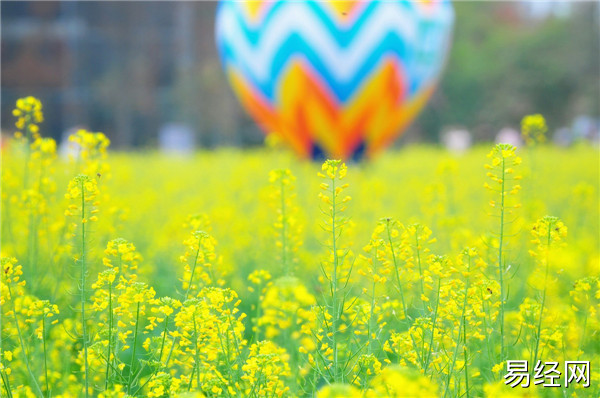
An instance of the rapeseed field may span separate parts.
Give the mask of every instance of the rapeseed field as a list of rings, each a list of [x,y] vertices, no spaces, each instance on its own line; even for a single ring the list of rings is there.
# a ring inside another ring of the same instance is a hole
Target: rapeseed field
[[[60,157],[54,139],[44,138],[42,104],[33,97],[19,99],[14,113],[17,133],[3,143],[2,156],[0,367],[2,397],[25,397],[595,397],[600,395],[599,149],[585,142],[563,149],[545,143],[546,125],[540,115],[524,118],[522,129],[526,145],[490,144],[457,155],[433,146],[414,146],[387,152],[378,158],[360,163],[302,161],[274,145],[256,149],[220,149],[187,156],[170,156],[149,151],[125,153],[113,152],[104,134],[81,130],[71,138],[72,154]],[[588,362],[572,372],[567,363]]]

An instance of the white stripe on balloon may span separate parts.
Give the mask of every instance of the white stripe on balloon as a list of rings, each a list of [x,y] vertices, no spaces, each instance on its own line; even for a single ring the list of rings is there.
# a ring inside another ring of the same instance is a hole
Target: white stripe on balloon
[[[340,47],[332,37],[330,32],[303,2],[290,2],[269,19],[257,45],[252,45],[240,28],[233,12],[228,8],[219,13],[217,24],[217,35],[226,38],[228,42],[245,62],[250,72],[260,83],[265,83],[273,78],[270,74],[270,66],[276,53],[284,41],[293,33],[298,33],[321,60],[330,73],[337,78],[339,82],[347,82],[353,78],[378,43],[392,31],[402,37],[409,43],[418,39],[417,25],[415,20],[423,17],[413,18],[395,3],[381,3],[372,13],[347,48]],[[453,15],[450,7],[442,7],[443,13],[440,17],[450,27]]]

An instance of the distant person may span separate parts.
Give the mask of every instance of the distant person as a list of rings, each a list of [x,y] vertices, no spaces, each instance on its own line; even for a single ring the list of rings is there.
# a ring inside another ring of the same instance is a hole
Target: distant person
[[[523,147],[523,142],[520,133],[516,130],[512,128],[508,127],[503,127],[498,133],[495,138],[495,143],[504,143],[512,145],[518,147]]]
[[[192,154],[195,148],[194,130],[189,126],[182,123],[171,122],[163,125],[160,129],[158,134],[159,144],[159,148],[161,152],[169,154],[175,154],[179,155],[184,154]]]
[[[464,129],[450,129],[442,134],[442,142],[446,148],[450,151],[460,153],[464,152],[469,149],[472,145],[472,138],[471,134],[468,130]]]

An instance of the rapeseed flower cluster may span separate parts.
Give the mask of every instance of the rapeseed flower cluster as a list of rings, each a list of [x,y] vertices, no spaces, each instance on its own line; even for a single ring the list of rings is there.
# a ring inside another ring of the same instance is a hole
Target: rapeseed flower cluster
[[[204,231],[195,231],[183,242],[186,246],[186,252],[180,257],[180,261],[184,264],[184,274],[182,280],[182,287],[185,292],[184,299],[195,296],[203,287],[217,285],[222,286],[224,283],[219,274],[223,272],[223,267],[219,267],[221,260],[215,252],[216,240],[211,235]]]
[[[546,134],[548,129],[545,118],[540,114],[532,114],[524,117],[521,122],[521,133],[526,144],[529,145],[543,144],[546,140]]]
[[[107,154],[107,149],[110,145],[110,141],[102,132],[92,132],[81,129],[69,137],[69,141],[77,145],[78,152],[81,163],[81,173],[93,176],[104,176],[105,179],[109,177],[108,173],[110,169],[106,162]]]
[[[39,124],[44,121],[42,110],[42,105],[40,100],[31,96],[18,99],[16,103],[16,107],[12,113],[17,119],[15,123],[16,128],[19,130],[16,135],[16,139],[22,137],[24,131],[26,137],[30,137],[34,140],[40,137],[39,132]]]

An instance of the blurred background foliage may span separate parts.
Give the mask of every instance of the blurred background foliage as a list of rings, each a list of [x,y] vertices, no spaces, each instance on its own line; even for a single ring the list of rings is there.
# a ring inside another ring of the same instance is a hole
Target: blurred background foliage
[[[222,145],[249,146],[263,143],[263,134],[237,103],[222,71],[214,43],[215,2],[20,2],[2,1],[1,6],[2,55],[1,88],[2,130],[9,134],[13,131],[11,111],[17,98],[32,94],[41,99],[46,111],[45,133],[59,140],[76,126],[105,132],[116,148],[151,147],[156,146],[160,129],[171,123],[182,123],[192,128],[197,145],[209,148]],[[421,115],[410,127],[399,143],[417,141],[437,142],[445,129],[466,127],[477,140],[491,140],[502,127],[518,128],[522,116],[531,113],[544,113],[552,130],[571,125],[577,116],[584,115],[597,118],[599,113],[599,8],[597,2],[455,2],[456,18],[453,46],[437,92]]]
[[[455,2],[456,15],[455,38],[448,65],[436,97],[420,119],[432,140],[443,125],[456,124],[468,127],[480,139],[491,138],[505,123],[517,127],[524,114],[543,113],[551,126],[567,125],[578,114],[598,114],[599,104],[598,74],[599,68],[598,45],[598,3],[593,2],[576,4],[562,3],[566,14],[560,12],[561,2],[553,3],[558,15],[553,16],[540,13],[519,13],[519,2]],[[520,6],[536,6],[530,2]]]

